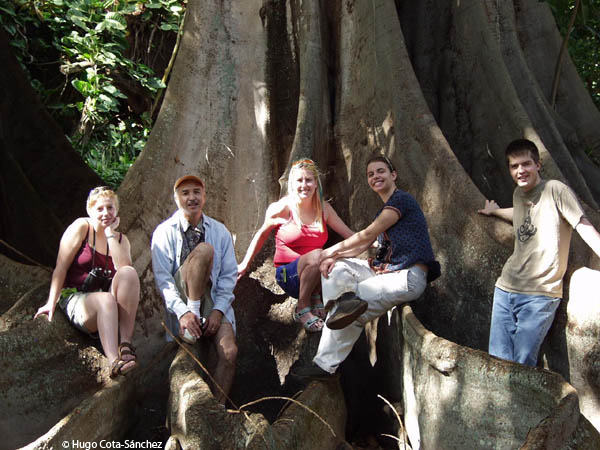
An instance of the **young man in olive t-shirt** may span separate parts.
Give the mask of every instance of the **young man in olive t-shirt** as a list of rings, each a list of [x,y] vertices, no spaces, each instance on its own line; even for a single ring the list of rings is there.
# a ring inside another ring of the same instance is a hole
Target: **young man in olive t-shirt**
[[[523,138],[510,143],[505,151],[510,173],[517,186],[513,193],[513,208],[499,208],[495,201],[486,201],[485,208],[478,211],[483,214],[496,216],[513,223],[515,242],[513,253],[504,266],[495,288],[489,343],[489,353],[494,356],[532,366],[536,365],[540,347],[551,325],[562,296],[563,286],[562,280],[567,267],[569,248],[572,230],[576,230],[595,253],[600,256],[600,235],[589,221],[571,189],[562,182],[555,180],[541,180],[539,172],[541,167],[538,149],[534,143]]]

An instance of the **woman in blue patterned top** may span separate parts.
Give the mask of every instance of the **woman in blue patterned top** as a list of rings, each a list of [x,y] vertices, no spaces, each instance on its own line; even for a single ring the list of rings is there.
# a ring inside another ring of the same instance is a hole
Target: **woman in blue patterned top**
[[[427,284],[439,276],[440,267],[433,254],[426,221],[420,206],[411,195],[397,188],[395,181],[398,174],[387,157],[377,156],[370,159],[367,164],[367,180],[372,190],[379,195],[384,204],[372,223],[364,229],[341,242],[323,251],[320,257],[320,269],[322,276],[322,293],[326,308],[330,310],[314,361],[316,365],[295,371],[296,375],[314,378],[326,378],[334,375],[339,364],[347,357],[366,324],[399,304],[418,299],[422,294]],[[376,239],[379,243],[376,257],[365,260],[353,258],[371,246]]]

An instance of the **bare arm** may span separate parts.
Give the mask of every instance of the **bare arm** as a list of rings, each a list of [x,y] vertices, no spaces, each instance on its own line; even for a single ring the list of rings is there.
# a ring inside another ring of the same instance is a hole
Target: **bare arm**
[[[67,272],[75,257],[84,239],[87,228],[87,221],[81,217],[71,224],[65,231],[61,239],[55,268],[52,275],[50,290],[46,304],[40,307],[36,313],[34,318],[44,314],[48,315],[48,318],[51,322],[66,276]]]
[[[283,223],[287,220],[281,216],[288,210],[283,199],[271,204],[267,209],[265,216],[265,220],[263,224],[255,234],[250,244],[242,261],[238,266],[238,280],[243,277],[255,256],[261,249],[273,228]]]
[[[343,221],[339,216],[334,209],[328,202],[324,202],[324,206],[325,220],[328,226],[330,226],[332,230],[339,234],[342,238],[346,239],[354,234],[354,233]]]
[[[117,216],[112,224],[105,228],[104,232],[106,237],[111,257],[114,265],[117,270],[124,266],[132,265],[132,261],[130,251],[130,244],[126,236],[124,234],[120,240],[120,233],[114,230],[116,230],[120,223],[120,218]]]
[[[478,210],[478,213],[488,216],[495,216],[511,223],[513,219],[513,208],[500,208],[497,203],[493,200],[486,200],[485,205],[483,209]]]
[[[388,209],[384,209],[378,217],[366,228],[356,233],[345,240],[327,249],[323,250],[320,256],[321,268],[321,272],[326,278],[333,265],[334,261],[343,257],[350,257],[358,255],[370,246],[375,241],[376,237],[395,224],[401,217],[400,213],[396,210]]]
[[[590,222],[587,218],[583,217],[578,224],[575,229],[590,248],[595,252],[598,257],[600,257],[600,234]]]

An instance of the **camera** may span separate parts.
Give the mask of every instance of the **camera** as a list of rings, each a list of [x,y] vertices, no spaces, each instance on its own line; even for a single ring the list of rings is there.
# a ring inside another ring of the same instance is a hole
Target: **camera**
[[[391,242],[389,240],[385,240],[379,247],[376,254],[376,260],[380,261],[384,261],[385,260],[387,256],[391,246]]]
[[[91,292],[100,291],[109,292],[112,280],[112,271],[109,269],[103,269],[99,267],[94,267],[88,274],[81,288],[81,292]]]

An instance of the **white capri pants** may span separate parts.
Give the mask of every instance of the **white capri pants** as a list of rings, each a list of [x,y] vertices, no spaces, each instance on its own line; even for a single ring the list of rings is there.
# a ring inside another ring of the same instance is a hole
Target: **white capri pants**
[[[317,353],[313,361],[321,368],[331,373],[335,372],[340,364],[346,359],[363,330],[366,323],[382,315],[396,306],[419,298],[425,290],[427,283],[427,273],[418,266],[414,266],[397,272],[377,274],[369,267],[368,261],[360,259],[350,258],[337,260],[328,278],[321,277],[323,298],[325,305],[347,292],[355,292],[359,298],[367,302],[368,306],[367,310],[348,327],[338,330],[331,330],[326,325],[323,329]]]

